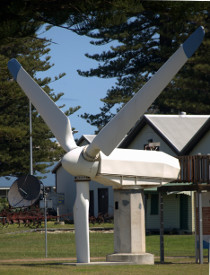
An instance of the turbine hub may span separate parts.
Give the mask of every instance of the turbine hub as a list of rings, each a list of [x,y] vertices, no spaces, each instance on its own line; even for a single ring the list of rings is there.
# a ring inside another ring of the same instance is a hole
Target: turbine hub
[[[84,176],[88,177],[93,178],[95,177],[98,171],[99,163],[99,161],[87,161],[83,156],[83,154],[84,146],[82,147],[78,147],[72,150],[65,154],[62,160],[62,165],[65,170],[74,176]]]
[[[91,155],[88,153],[88,149],[89,145],[86,145],[83,149],[82,153],[85,160],[92,162],[99,160],[100,154],[99,152],[95,152],[95,154]]]

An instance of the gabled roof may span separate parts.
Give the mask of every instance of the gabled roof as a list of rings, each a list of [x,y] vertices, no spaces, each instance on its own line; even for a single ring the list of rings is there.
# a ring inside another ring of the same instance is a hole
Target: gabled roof
[[[198,141],[210,128],[210,115],[144,115],[130,132],[121,144],[120,148],[121,147],[126,148],[139,133],[143,127],[147,124],[168,144],[177,155],[186,154],[189,152]]]

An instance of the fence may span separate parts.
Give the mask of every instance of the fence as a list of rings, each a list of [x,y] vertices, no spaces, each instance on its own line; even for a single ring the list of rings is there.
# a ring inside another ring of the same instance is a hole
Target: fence
[[[197,155],[193,156],[179,156],[178,158],[180,162],[181,170],[180,175],[179,182],[191,182],[195,184],[200,184],[204,183],[209,184],[210,182],[210,155]]]

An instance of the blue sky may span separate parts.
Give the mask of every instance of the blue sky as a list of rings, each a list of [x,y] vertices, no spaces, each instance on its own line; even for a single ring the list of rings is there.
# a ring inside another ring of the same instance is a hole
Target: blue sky
[[[54,92],[63,92],[64,96],[59,100],[59,104],[66,104],[67,107],[73,107],[78,105],[82,108],[70,117],[71,124],[79,132],[74,136],[78,138],[85,134],[94,134],[96,128],[87,123],[85,120],[79,117],[81,114],[88,113],[95,114],[99,112],[99,108],[103,106],[103,103],[99,100],[105,96],[107,91],[115,83],[115,79],[101,79],[97,77],[90,77],[88,78],[79,76],[76,69],[87,70],[91,68],[96,68],[98,64],[96,61],[85,57],[85,53],[89,53],[89,54],[102,52],[104,50],[110,48],[110,45],[100,47],[89,44],[90,38],[83,36],[79,36],[68,30],[57,27],[52,27],[49,31],[42,33],[42,30],[38,31],[39,37],[46,37],[47,39],[51,39],[56,43],[51,44],[50,49],[51,62],[55,65],[48,71],[43,73],[43,77],[48,76],[54,77],[60,73],[65,72],[66,76],[50,85],[50,87],[54,89]]]

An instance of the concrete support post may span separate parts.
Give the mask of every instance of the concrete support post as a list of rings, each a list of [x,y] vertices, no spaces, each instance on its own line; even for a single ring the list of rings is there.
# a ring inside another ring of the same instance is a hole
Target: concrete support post
[[[144,195],[144,191],[141,189],[123,189],[117,190],[117,188],[114,192],[114,202],[115,206],[114,213],[114,254],[108,255],[107,257],[107,261],[116,261],[120,262],[122,261],[133,262],[139,264],[154,264],[154,257],[152,254],[146,253],[145,234],[145,218]]]
[[[202,264],[203,264],[203,229],[202,212],[202,192],[198,192],[198,220],[199,236],[199,263]]]

